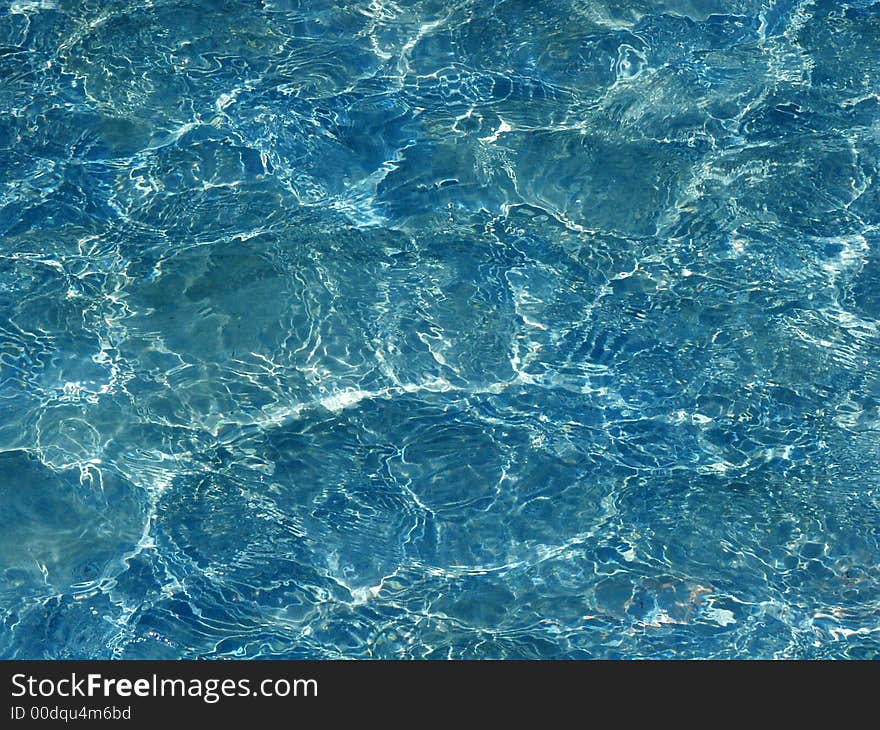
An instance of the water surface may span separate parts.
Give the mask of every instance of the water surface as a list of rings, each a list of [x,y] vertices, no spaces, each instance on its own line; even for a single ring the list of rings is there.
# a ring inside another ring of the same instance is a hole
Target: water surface
[[[880,4],[868,1],[678,0],[406,1],[19,0],[0,3],[0,656],[6,658],[872,658],[880,647]]]

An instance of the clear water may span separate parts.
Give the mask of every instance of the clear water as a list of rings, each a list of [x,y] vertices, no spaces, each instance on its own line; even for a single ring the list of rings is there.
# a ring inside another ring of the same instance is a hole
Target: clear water
[[[877,657],[880,639],[880,2],[767,0],[320,1],[17,0],[0,8],[0,657],[129,658],[246,657],[326,658]]]

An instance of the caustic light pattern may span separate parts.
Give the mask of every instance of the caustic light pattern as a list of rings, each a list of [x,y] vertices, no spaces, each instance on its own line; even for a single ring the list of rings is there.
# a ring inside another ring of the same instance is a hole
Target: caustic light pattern
[[[880,4],[869,0],[346,0],[17,0],[0,5],[0,657],[14,658],[872,658],[880,652]]]

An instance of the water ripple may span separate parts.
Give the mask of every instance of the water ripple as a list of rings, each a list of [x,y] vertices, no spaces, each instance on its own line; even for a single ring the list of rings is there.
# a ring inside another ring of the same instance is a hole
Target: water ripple
[[[880,338],[880,197],[880,5],[871,1],[736,0],[456,2],[118,2],[48,0],[7,3],[0,10],[0,465],[0,656],[27,658],[631,658],[877,658],[880,646]]]

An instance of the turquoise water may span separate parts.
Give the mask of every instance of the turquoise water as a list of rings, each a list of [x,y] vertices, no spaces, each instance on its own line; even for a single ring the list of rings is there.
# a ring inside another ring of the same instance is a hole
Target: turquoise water
[[[771,658],[872,658],[880,643],[880,3],[767,0],[348,2],[16,0],[0,6],[0,658]]]

